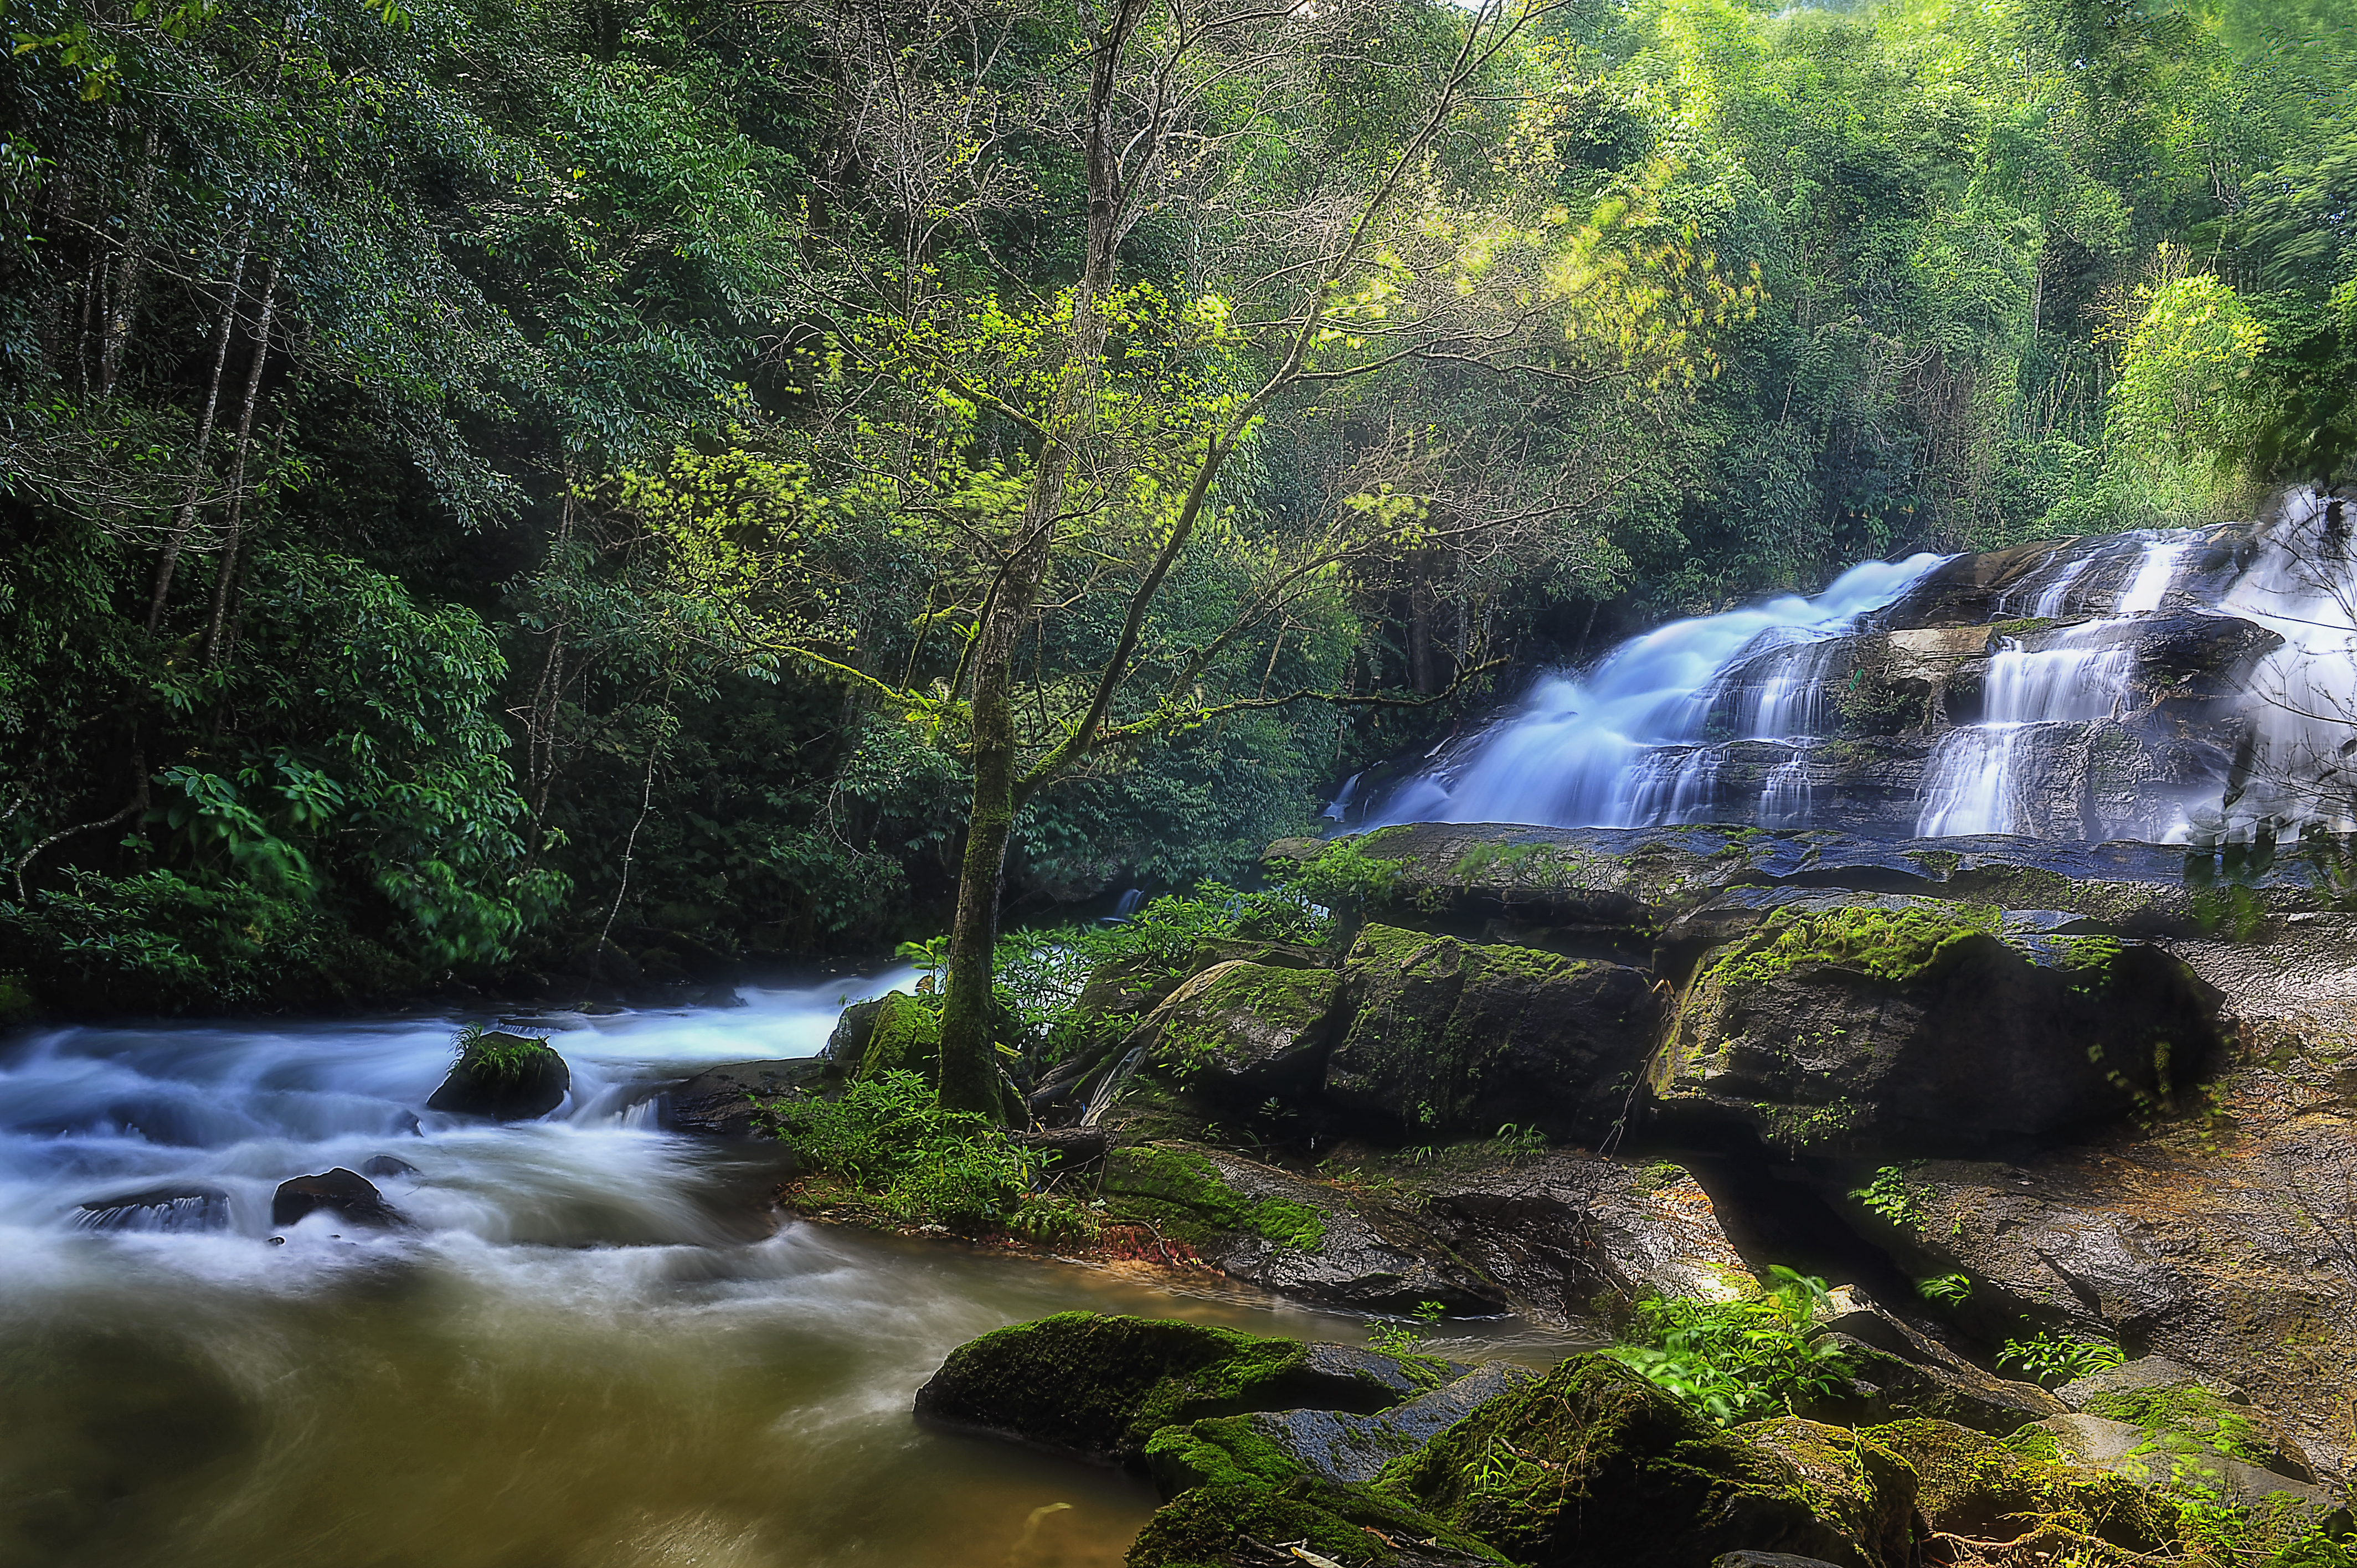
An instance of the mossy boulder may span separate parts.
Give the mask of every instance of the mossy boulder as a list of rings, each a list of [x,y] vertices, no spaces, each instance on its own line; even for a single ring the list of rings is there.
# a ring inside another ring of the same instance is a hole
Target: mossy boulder
[[[568,1063],[543,1039],[497,1030],[472,1034],[463,1042],[458,1059],[427,1101],[428,1111],[485,1117],[504,1122],[537,1119],[556,1109],[570,1090],[571,1076]]]
[[[1308,1470],[1245,1416],[1206,1419],[1161,1430],[1149,1443],[1149,1461],[1171,1499],[1153,1516],[1131,1547],[1125,1568],[1229,1568],[1235,1564],[1286,1562],[1295,1544],[1331,1561],[1388,1568],[1445,1568],[1506,1562],[1493,1549],[1394,1498],[1359,1485],[1337,1482]]]
[[[1306,1408],[1222,1417],[1161,1430],[1146,1444],[1147,1466],[1166,1498],[1221,1477],[1217,1465],[1208,1466],[1206,1444],[1223,1452],[1275,1455],[1290,1466],[1331,1482],[1359,1485],[1374,1481],[1384,1466],[1536,1374],[1512,1363],[1490,1362],[1394,1407],[1373,1414]]]
[[[1731,1434],[1786,1462],[1797,1476],[1800,1492],[1815,1519],[1833,1525],[1855,1545],[1858,1556],[1878,1568],[1910,1568],[1917,1557],[1915,1520],[1918,1477],[1910,1466],[1889,1448],[1848,1428],[1789,1416],[1745,1424]]]
[[[1215,964],[1186,981],[1145,1020],[1134,1040],[1146,1047],[1149,1059],[1160,1072],[1193,1090],[1252,1103],[1271,1096],[1290,1098],[1314,1087],[1323,1071],[1340,977],[1337,971],[1232,960]]]
[[[2302,1481],[2314,1481],[2315,1472],[2305,1452],[2269,1414],[2252,1406],[2239,1389],[2205,1380],[2190,1369],[2162,1357],[2147,1357],[2076,1380],[2057,1391],[2060,1402],[2077,1412],[2147,1429],[2197,1444],[2201,1448]]]
[[[1465,1135],[1488,1136],[1508,1122],[1569,1139],[1598,1139],[1613,1126],[1654,1038],[1659,1011],[1648,974],[1633,968],[1503,945],[1480,945],[1388,926],[1362,929],[1345,961],[1343,986],[1347,1028],[1328,1060],[1325,1088],[1328,1101],[1372,1134],[1415,1142]]]
[[[1318,1207],[1280,1196],[1255,1197],[1230,1184],[1210,1156],[1178,1144],[1149,1144],[1113,1150],[1107,1157],[1103,1190],[1112,1218],[1149,1222],[1162,1234],[1194,1246],[1210,1246],[1234,1233],[1255,1236],[1290,1249],[1315,1252],[1325,1241],[1326,1216]]]
[[[1823,1491],[1780,1453],[1722,1431],[1631,1369],[1608,1357],[1587,1355],[1567,1359],[1545,1377],[1491,1402],[1384,1471],[1375,1487],[1534,1568],[1700,1568],[1722,1552],[1745,1549],[1788,1552],[1868,1568],[1894,1568],[1846,1531],[1840,1512],[1820,1516]]]
[[[2130,1552],[2154,1552],[2171,1537],[2174,1510],[2120,1476],[2078,1465],[2037,1428],[2011,1439],[1998,1439],[1944,1420],[1919,1418],[1867,1428],[1859,1433],[1907,1462],[1918,1477],[1915,1507],[1934,1533],[2022,1545],[2042,1539],[2060,1548],[2075,1537],[2091,1537]]]
[[[2149,944],[2020,932],[1997,908],[1921,898],[1902,907],[1778,911],[1751,934],[1707,954],[1681,1003],[1669,1042],[1649,1068],[1649,1086],[1661,1114],[1683,1123],[1736,1123],[1790,1154],[1867,1155],[1968,1150],[2089,1130],[2136,1112],[2163,1110],[2201,1071],[2217,1039],[2216,995],[2180,961]]]
[[[1366,1413],[1389,1409],[1448,1379],[1449,1364],[1331,1345],[1316,1345],[1178,1321],[1067,1313],[993,1332],[957,1348],[916,1395],[916,1411],[931,1421],[978,1428],[1103,1459],[1142,1463],[1147,1442],[1158,1429],[1213,1416],[1307,1406]]]
[[[938,1005],[905,993],[896,991],[846,1007],[830,1036],[825,1054],[853,1079],[869,1078],[889,1070],[908,1070],[934,1080],[939,1075],[941,1023]]]

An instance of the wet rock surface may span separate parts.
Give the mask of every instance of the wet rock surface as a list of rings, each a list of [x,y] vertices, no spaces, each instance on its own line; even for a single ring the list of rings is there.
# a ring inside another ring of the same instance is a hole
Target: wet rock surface
[[[407,1223],[370,1181],[351,1170],[339,1166],[328,1172],[296,1177],[282,1183],[274,1193],[270,1220],[274,1227],[292,1226],[311,1214],[324,1210],[350,1225],[379,1230],[402,1227]]]
[[[232,1211],[230,1196],[221,1188],[200,1185],[176,1185],[91,1199],[81,1205],[72,1220],[81,1229],[100,1231],[156,1231],[178,1233],[227,1230],[231,1224]]]
[[[469,1039],[447,1078],[427,1101],[427,1110],[508,1122],[537,1119],[557,1109],[571,1087],[571,1070],[561,1056],[542,1038],[490,1030]]]
[[[734,1063],[709,1069],[664,1093],[659,1109],[663,1123],[677,1130],[723,1136],[753,1135],[759,1102],[799,1092],[820,1093],[840,1085],[843,1075],[838,1064],[823,1057]]]

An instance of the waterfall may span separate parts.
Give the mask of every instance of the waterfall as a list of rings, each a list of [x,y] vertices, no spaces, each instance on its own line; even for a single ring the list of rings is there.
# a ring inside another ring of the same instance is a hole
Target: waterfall
[[[2357,818],[2357,567],[2339,502],[2293,497],[2266,523],[2098,535],[1975,557],[1918,557],[1854,567],[1816,597],[1791,596],[1664,626],[1625,641],[1588,670],[1544,671],[1508,711],[1388,785],[1378,771],[1356,776],[1327,815],[1366,828],[1430,821],[1637,828],[1712,821],[1933,837],[1994,833],[2161,840]]]
[[[1518,707],[1426,772],[1398,788],[1370,814],[1367,826],[1424,821],[1631,826],[1685,821],[1712,814],[1723,746],[1707,733],[1713,719],[1724,717],[1738,739],[1792,739],[1816,722],[1824,697],[1816,645],[1851,632],[1865,618],[1896,601],[1944,558],[1921,553],[1899,564],[1869,563],[1852,568],[1815,598],[1788,596],[1709,617],[1674,622],[1622,643],[1587,675],[1552,672],[1535,682]],[[1735,684],[1733,677],[1756,660],[1767,662],[1755,686]]]

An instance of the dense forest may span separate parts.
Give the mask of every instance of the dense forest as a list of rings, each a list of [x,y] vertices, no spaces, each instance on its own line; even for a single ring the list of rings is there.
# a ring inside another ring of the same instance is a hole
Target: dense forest
[[[2272,485],[2344,478],[2357,412],[2357,17],[2339,0],[1931,0],[1787,8],[1727,0],[1545,0],[1502,12],[1429,0],[878,0],[797,8],[736,0],[12,0],[0,93],[0,968],[60,1006],[311,1005],[511,971],[689,978],[753,956],[865,950],[946,930],[978,799],[1016,918],[1239,870],[1361,767],[1437,742],[1533,666],[1587,658],[1633,626],[1825,578],[1856,559],[2249,514]]]

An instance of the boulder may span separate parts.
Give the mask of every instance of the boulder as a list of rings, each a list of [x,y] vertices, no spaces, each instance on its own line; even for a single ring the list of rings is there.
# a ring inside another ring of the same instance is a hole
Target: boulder
[[[663,1094],[659,1110],[663,1124],[674,1130],[724,1136],[748,1136],[754,1134],[757,1102],[798,1092],[826,1094],[840,1087],[844,1072],[838,1063],[823,1058],[803,1058],[735,1063],[708,1069]]]
[[[2156,1356],[2138,1359],[2075,1380],[2056,1391],[2056,1396],[2070,1411],[2144,1427],[2162,1434],[2166,1443],[2190,1442],[2226,1457],[2257,1466],[2300,1482],[2315,1482],[2315,1471],[2303,1449],[2271,1416],[2251,1406],[2241,1390],[2229,1383],[2211,1381],[2172,1360]]]
[[[1819,1521],[1835,1525],[1865,1563],[1885,1568],[1910,1568],[1916,1559],[1914,1522],[1918,1478],[1910,1466],[1884,1445],[1846,1428],[1790,1416],[1742,1424],[1731,1433],[1756,1450],[1772,1455],[1792,1467]]]
[[[415,1176],[419,1174],[417,1167],[396,1157],[380,1155],[370,1158],[361,1165],[361,1175],[374,1179],[384,1179]]]
[[[881,997],[852,1004],[845,1010],[825,1047],[825,1056],[852,1079],[868,1078],[888,1070],[909,1070],[931,1078],[938,1078],[940,1056],[940,1015],[936,1006],[905,993],[893,991]]]
[[[1215,1479],[1220,1461],[1211,1456],[1213,1450],[1232,1454],[1259,1444],[1274,1449],[1301,1470],[1331,1483],[1360,1484],[1372,1481],[1389,1462],[1408,1453],[1483,1405],[1535,1377],[1530,1370],[1507,1363],[1494,1361],[1378,1414],[1304,1408],[1217,1418],[1161,1430],[1146,1444],[1147,1466],[1165,1498]]]
[[[1711,1568],[1838,1568],[1820,1559],[1803,1557],[1788,1553],[1747,1551],[1725,1553],[1712,1561]]]
[[[570,1069],[562,1057],[542,1038],[498,1031],[473,1033],[465,1040],[457,1061],[426,1103],[429,1111],[483,1117],[504,1122],[538,1119],[559,1107],[571,1087]]]
[[[1667,1162],[1621,1162],[1563,1147],[1450,1163],[1425,1182],[1419,1218],[1439,1251],[1464,1263],[1495,1284],[1516,1311],[1549,1324],[1591,1326],[1600,1334],[1646,1294],[1730,1300],[1750,1287],[1750,1272],[1720,1225],[1709,1197],[1685,1169]]]
[[[1946,1421],[1916,1419],[1869,1428],[1860,1434],[1904,1459],[1918,1477],[1916,1509],[1934,1534],[2014,1544],[2045,1533],[2056,1547],[2090,1536],[2132,1552],[2153,1552],[2172,1538],[2172,1510],[2119,1475],[2074,1466],[2046,1439],[2000,1440]]]
[[[1224,1151],[1170,1143],[1118,1148],[1108,1155],[1103,1187],[1111,1220],[1149,1224],[1165,1240],[1183,1243],[1202,1260],[1232,1276],[1298,1300],[1364,1312],[1400,1312],[1434,1299],[1453,1310],[1494,1311],[1503,1305],[1502,1292],[1432,1245],[1429,1235],[1408,1218],[1330,1187]]]
[[[76,1228],[97,1231],[152,1231],[178,1233],[227,1230],[232,1221],[231,1205],[228,1194],[219,1187],[194,1184],[160,1187],[83,1202],[73,1216]]]
[[[1489,1546],[1372,1487],[1336,1484],[1299,1470],[1279,1452],[1215,1423],[1199,1423],[1189,1465],[1207,1478],[1166,1503],[1146,1524],[1124,1558],[1127,1568],[1298,1568],[1302,1563],[1343,1563],[1363,1568],[1501,1568],[1506,1561]]]
[[[1073,1312],[995,1331],[957,1348],[916,1394],[916,1413],[932,1422],[982,1430],[1105,1460],[1137,1463],[1156,1431],[1211,1416],[1308,1406],[1365,1413],[1390,1409],[1447,1379],[1449,1364],[1339,1346],[1261,1337],[1198,1324]]]
[[[2065,1410],[2061,1401],[2037,1385],[1996,1378],[1894,1316],[1867,1303],[1826,1317],[1812,1329],[1812,1336],[1839,1343],[1855,1370],[1851,1393],[1814,1403],[1803,1413],[1853,1426],[1879,1424],[1914,1416],[1953,1422],[2000,1437]]]
[[[2180,961],[2153,946],[2097,937],[2050,937],[2008,933],[1996,908],[1923,899],[1902,908],[1779,909],[1752,934],[1708,954],[1681,1004],[1669,1042],[1650,1066],[1649,1082],[1659,1114],[1676,1125],[1738,1125],[1778,1150],[1820,1155],[1964,1151],[2088,1132],[2138,1112],[2162,1112],[2201,1069],[2216,1043],[2216,993]]]
[[[1326,1066],[1327,1102],[1373,1134],[1412,1144],[1495,1133],[1508,1122],[1566,1138],[1600,1139],[1617,1123],[1653,1039],[1660,1008],[1649,975],[1631,967],[1513,947],[1476,945],[1381,924],[1361,929],[1345,962],[1343,1005],[1348,1023]]]
[[[382,1229],[405,1226],[404,1219],[384,1200],[374,1185],[350,1169],[337,1167],[326,1173],[296,1177],[280,1184],[274,1195],[270,1220],[274,1227],[292,1226],[315,1211],[324,1209],[353,1226]]]
[[[2029,1431],[2036,1435],[2017,1445],[2035,1455],[2048,1452],[2082,1467],[2109,1471],[2147,1486],[2195,1487],[2245,1503],[2257,1503],[2276,1494],[2287,1494],[2304,1503],[2330,1508],[2332,1498],[2325,1489],[2229,1455],[2184,1432],[2112,1420],[2079,1412],[2050,1417]]]
[[[1252,1105],[1268,1097],[1292,1099],[1315,1086],[1322,1074],[1340,977],[1334,970],[1275,965],[1239,959],[1219,962],[1188,979],[1144,1020],[1127,1045],[1146,1049],[1147,1058],[1162,1074],[1197,1092]]]
[[[1857,1494],[1820,1499],[1808,1476],[1773,1442],[1752,1443],[1717,1428],[1677,1400],[1609,1357],[1581,1355],[1484,1406],[1386,1469],[1375,1489],[1416,1507],[1529,1568],[1583,1568],[1606,1562],[1619,1568],[1692,1568],[1730,1550],[1783,1551],[1864,1568],[1903,1568],[1907,1559],[1885,1560],[1877,1541],[1853,1539],[1845,1524],[1862,1521],[1878,1530],[1910,1482],[1904,1465],[1856,1439]]]

